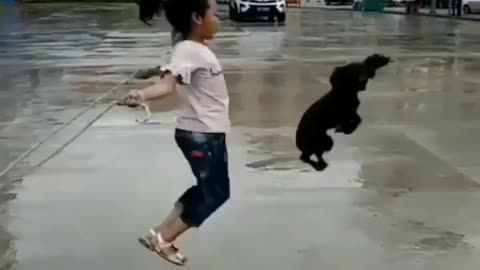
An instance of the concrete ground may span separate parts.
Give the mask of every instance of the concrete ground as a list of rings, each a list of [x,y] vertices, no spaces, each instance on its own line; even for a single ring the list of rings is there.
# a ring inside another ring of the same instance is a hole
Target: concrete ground
[[[385,270],[423,269],[428,270],[477,269],[480,262],[480,218],[478,212],[480,173],[479,146],[480,124],[478,25],[472,22],[419,17],[414,20],[398,15],[353,13],[348,11],[304,10],[289,10],[286,27],[261,24],[234,25],[226,22],[212,46],[223,65],[231,97],[231,115],[234,126],[228,140],[233,198],[182,246],[190,260],[188,269],[352,269]],[[49,139],[19,165],[2,177],[0,244],[2,268],[23,270],[82,269],[175,269],[141,247],[135,240],[165,215],[178,195],[194,181],[173,140],[175,97],[153,104],[155,112],[152,125],[136,124],[134,118],[142,113],[122,107],[109,108],[108,104],[131,88],[145,86],[145,82],[130,81]],[[0,42],[9,47],[0,53],[0,73],[4,74],[2,98],[2,163],[7,166],[40,137],[44,137],[82,111],[94,100],[139,68],[157,64],[168,47],[168,29],[159,21],[159,28],[148,29],[137,22],[133,6],[46,5],[20,10],[21,16],[1,33]],[[319,174],[298,161],[293,136],[298,119],[307,106],[329,89],[328,77],[334,66],[365,57],[375,51],[394,57],[395,62],[380,71],[361,97],[360,115],[365,119],[357,132],[349,136],[335,135],[336,146],[327,156],[331,166]],[[55,155],[72,137],[76,139]]]

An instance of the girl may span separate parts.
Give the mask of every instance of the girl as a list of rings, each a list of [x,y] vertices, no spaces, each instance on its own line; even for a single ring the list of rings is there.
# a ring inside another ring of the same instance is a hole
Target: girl
[[[180,32],[182,39],[174,47],[170,63],[161,68],[161,81],[140,91],[132,89],[124,99],[123,103],[130,106],[147,100],[165,97],[175,90],[183,103],[178,113],[175,134],[176,143],[187,160],[196,179],[197,183],[184,192],[177,201],[171,213],[158,227],[151,229],[148,235],[139,239],[144,246],[156,252],[163,258],[177,265],[185,265],[186,259],[172,243],[189,228],[198,227],[214,212],[229,199],[230,193],[227,150],[225,134],[230,131],[229,106],[229,97],[221,67],[215,55],[206,45],[206,41],[213,38],[217,28],[216,0],[166,0],[159,2],[152,0],[141,0],[145,3],[140,5],[140,13],[147,19],[151,19],[157,11],[163,9],[167,19],[175,31]]]
[[[146,24],[150,26],[152,25],[147,21],[152,20],[153,14],[145,14],[145,10],[150,10],[150,8],[157,9],[157,13],[161,11],[162,5],[158,6],[162,2],[154,2],[157,6],[150,7],[149,5],[151,0],[139,0],[138,4],[140,8],[140,19]],[[140,70],[135,74],[135,79],[148,79],[159,74],[159,66],[156,67]],[[173,48],[177,43],[183,39],[181,33],[172,28],[170,35],[170,40]]]

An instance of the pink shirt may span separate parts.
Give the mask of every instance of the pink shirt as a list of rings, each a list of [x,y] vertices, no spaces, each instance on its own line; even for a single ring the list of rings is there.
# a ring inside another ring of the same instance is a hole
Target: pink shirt
[[[177,84],[176,89],[181,101],[181,105],[177,117],[177,128],[185,130],[200,132],[220,132],[225,133],[230,131],[231,125],[229,115],[229,97],[222,69],[214,53],[205,45],[189,40],[185,40],[177,43],[173,49],[173,53],[169,64],[162,68],[162,70],[169,70],[173,75],[181,77],[181,81]]]

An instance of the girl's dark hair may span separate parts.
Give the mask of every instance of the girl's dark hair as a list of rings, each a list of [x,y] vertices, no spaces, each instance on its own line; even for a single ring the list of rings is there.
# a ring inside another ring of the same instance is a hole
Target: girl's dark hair
[[[138,0],[139,12],[139,17],[145,24],[150,25],[149,21],[151,21],[155,15],[160,16],[163,10],[168,21],[173,28],[185,37],[189,35],[191,31],[192,19],[192,15],[195,13],[203,17],[209,7],[208,0]]]

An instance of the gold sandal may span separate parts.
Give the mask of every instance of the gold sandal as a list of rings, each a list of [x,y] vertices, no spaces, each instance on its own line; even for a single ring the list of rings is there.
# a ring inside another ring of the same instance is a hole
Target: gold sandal
[[[176,265],[183,266],[187,263],[187,258],[182,255],[179,250],[174,244],[170,243],[158,243],[158,239],[156,233],[151,229],[150,235],[145,237],[141,237],[138,239],[141,244],[148,249],[156,253],[161,257],[166,260]],[[165,252],[170,247],[174,252],[173,254],[169,254]]]

